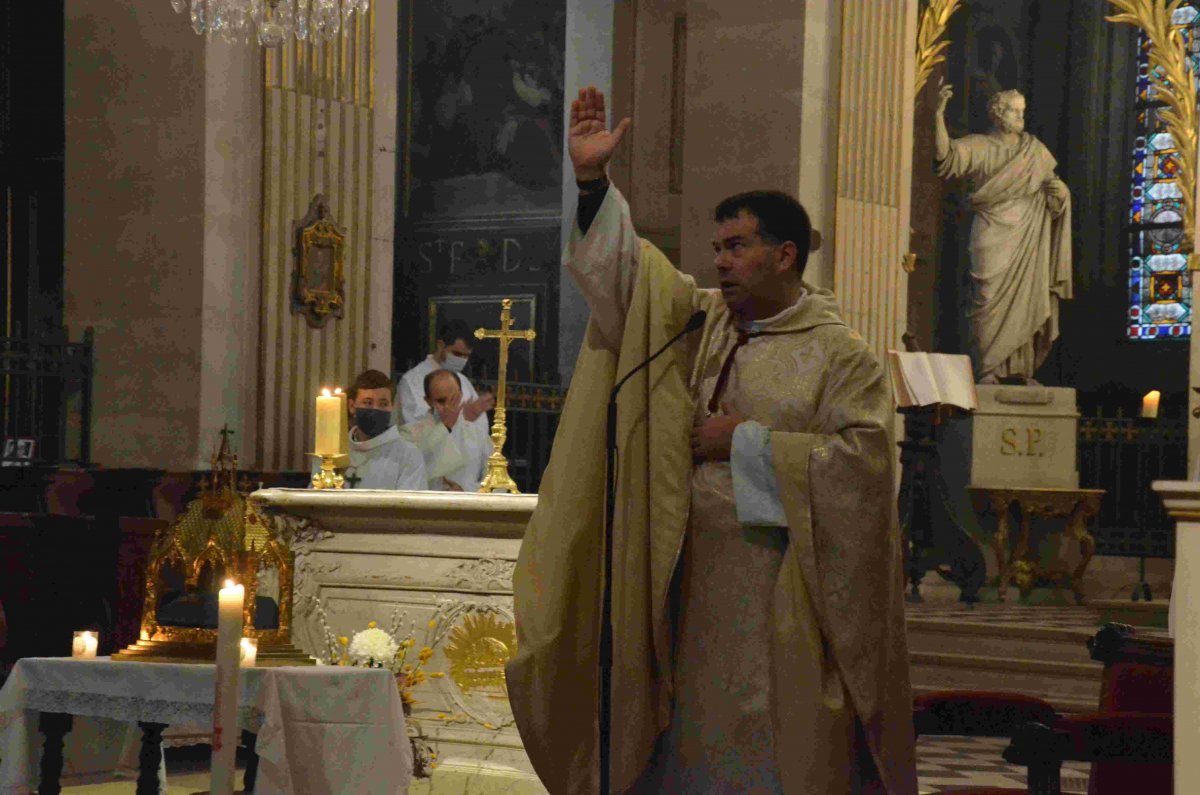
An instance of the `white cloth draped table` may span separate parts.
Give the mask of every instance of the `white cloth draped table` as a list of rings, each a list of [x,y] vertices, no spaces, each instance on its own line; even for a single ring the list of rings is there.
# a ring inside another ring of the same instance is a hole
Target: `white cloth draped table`
[[[257,735],[258,775],[255,791],[259,795],[324,795],[330,793],[406,793],[412,772],[412,753],[396,681],[389,670],[346,667],[318,666],[241,669],[238,723]],[[129,722],[151,722],[206,731],[211,728],[215,669],[212,665],[159,663],[113,662],[109,659],[27,658],[18,661],[0,693],[0,794],[25,795],[36,790],[41,742],[36,736],[39,712],[54,712]]]

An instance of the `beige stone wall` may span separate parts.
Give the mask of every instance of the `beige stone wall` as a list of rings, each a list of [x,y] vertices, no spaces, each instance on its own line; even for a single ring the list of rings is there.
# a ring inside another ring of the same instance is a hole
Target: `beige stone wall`
[[[106,465],[190,468],[196,453],[200,399],[201,325],[204,298],[205,96],[204,42],[165,2],[144,3],[133,0],[68,0],[66,7],[65,320],[72,338],[77,339],[86,325],[96,327],[96,373],[92,448],[95,461]]]

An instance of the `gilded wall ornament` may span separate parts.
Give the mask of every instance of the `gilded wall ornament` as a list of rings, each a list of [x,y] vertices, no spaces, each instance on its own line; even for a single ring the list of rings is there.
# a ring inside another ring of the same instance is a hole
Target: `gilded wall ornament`
[[[331,217],[328,201],[323,195],[317,194],[313,198],[305,216],[292,225],[294,264],[292,283],[292,312],[303,314],[311,328],[322,328],[330,317],[340,318],[344,316],[345,295],[344,251],[346,234]]]
[[[918,29],[916,55],[916,79],[914,97],[918,96],[935,66],[945,60],[943,52],[950,44],[949,40],[943,38],[949,19],[959,6],[959,0],[929,0],[922,11]]]

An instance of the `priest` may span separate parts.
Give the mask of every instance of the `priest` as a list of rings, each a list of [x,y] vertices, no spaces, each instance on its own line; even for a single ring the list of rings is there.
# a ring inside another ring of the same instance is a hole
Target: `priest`
[[[397,425],[407,424],[427,415],[430,411],[424,390],[424,379],[434,370],[445,369],[459,374],[464,398],[463,412],[468,422],[475,422],[484,415],[483,424],[486,433],[486,414],[494,405],[494,396],[490,391],[480,396],[471,382],[463,373],[473,351],[472,341],[474,337],[468,325],[459,319],[442,323],[438,329],[438,337],[435,351],[402,375],[396,387],[399,398]]]
[[[484,423],[468,422],[463,416],[463,392],[459,373],[446,369],[438,369],[430,372],[424,377],[423,390],[431,413],[400,428],[401,435],[415,444],[422,451],[430,490],[478,492],[483,479],[492,445]]]
[[[603,94],[589,87],[570,106],[569,151],[582,196],[566,262],[593,312],[532,519],[525,535],[514,576],[518,644],[506,671],[510,697],[523,742],[540,777],[553,794],[598,791],[597,663],[604,515],[605,403],[616,378],[630,371],[686,325],[697,309],[708,313],[703,330],[688,336],[627,383],[620,396],[613,585],[614,626],[612,779],[614,793],[917,793],[894,483],[893,407],[883,371],[861,338],[840,319],[833,295],[801,280],[812,238],[808,218],[796,200],[772,190],[740,194],[721,203],[715,212],[714,263],[720,290],[702,290],[634,232],[625,200],[606,178],[606,166],[630,121],[608,130]]]

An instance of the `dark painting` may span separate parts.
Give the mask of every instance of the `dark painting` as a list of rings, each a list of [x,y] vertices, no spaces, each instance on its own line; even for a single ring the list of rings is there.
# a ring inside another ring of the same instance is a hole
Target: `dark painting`
[[[565,5],[561,0],[421,0],[408,5],[407,30],[401,30],[401,47],[408,74],[401,73],[401,86],[408,88],[406,111],[401,118],[401,140],[407,142],[407,168],[401,165],[401,213],[412,220],[523,217],[558,214],[561,197],[562,165]]]

